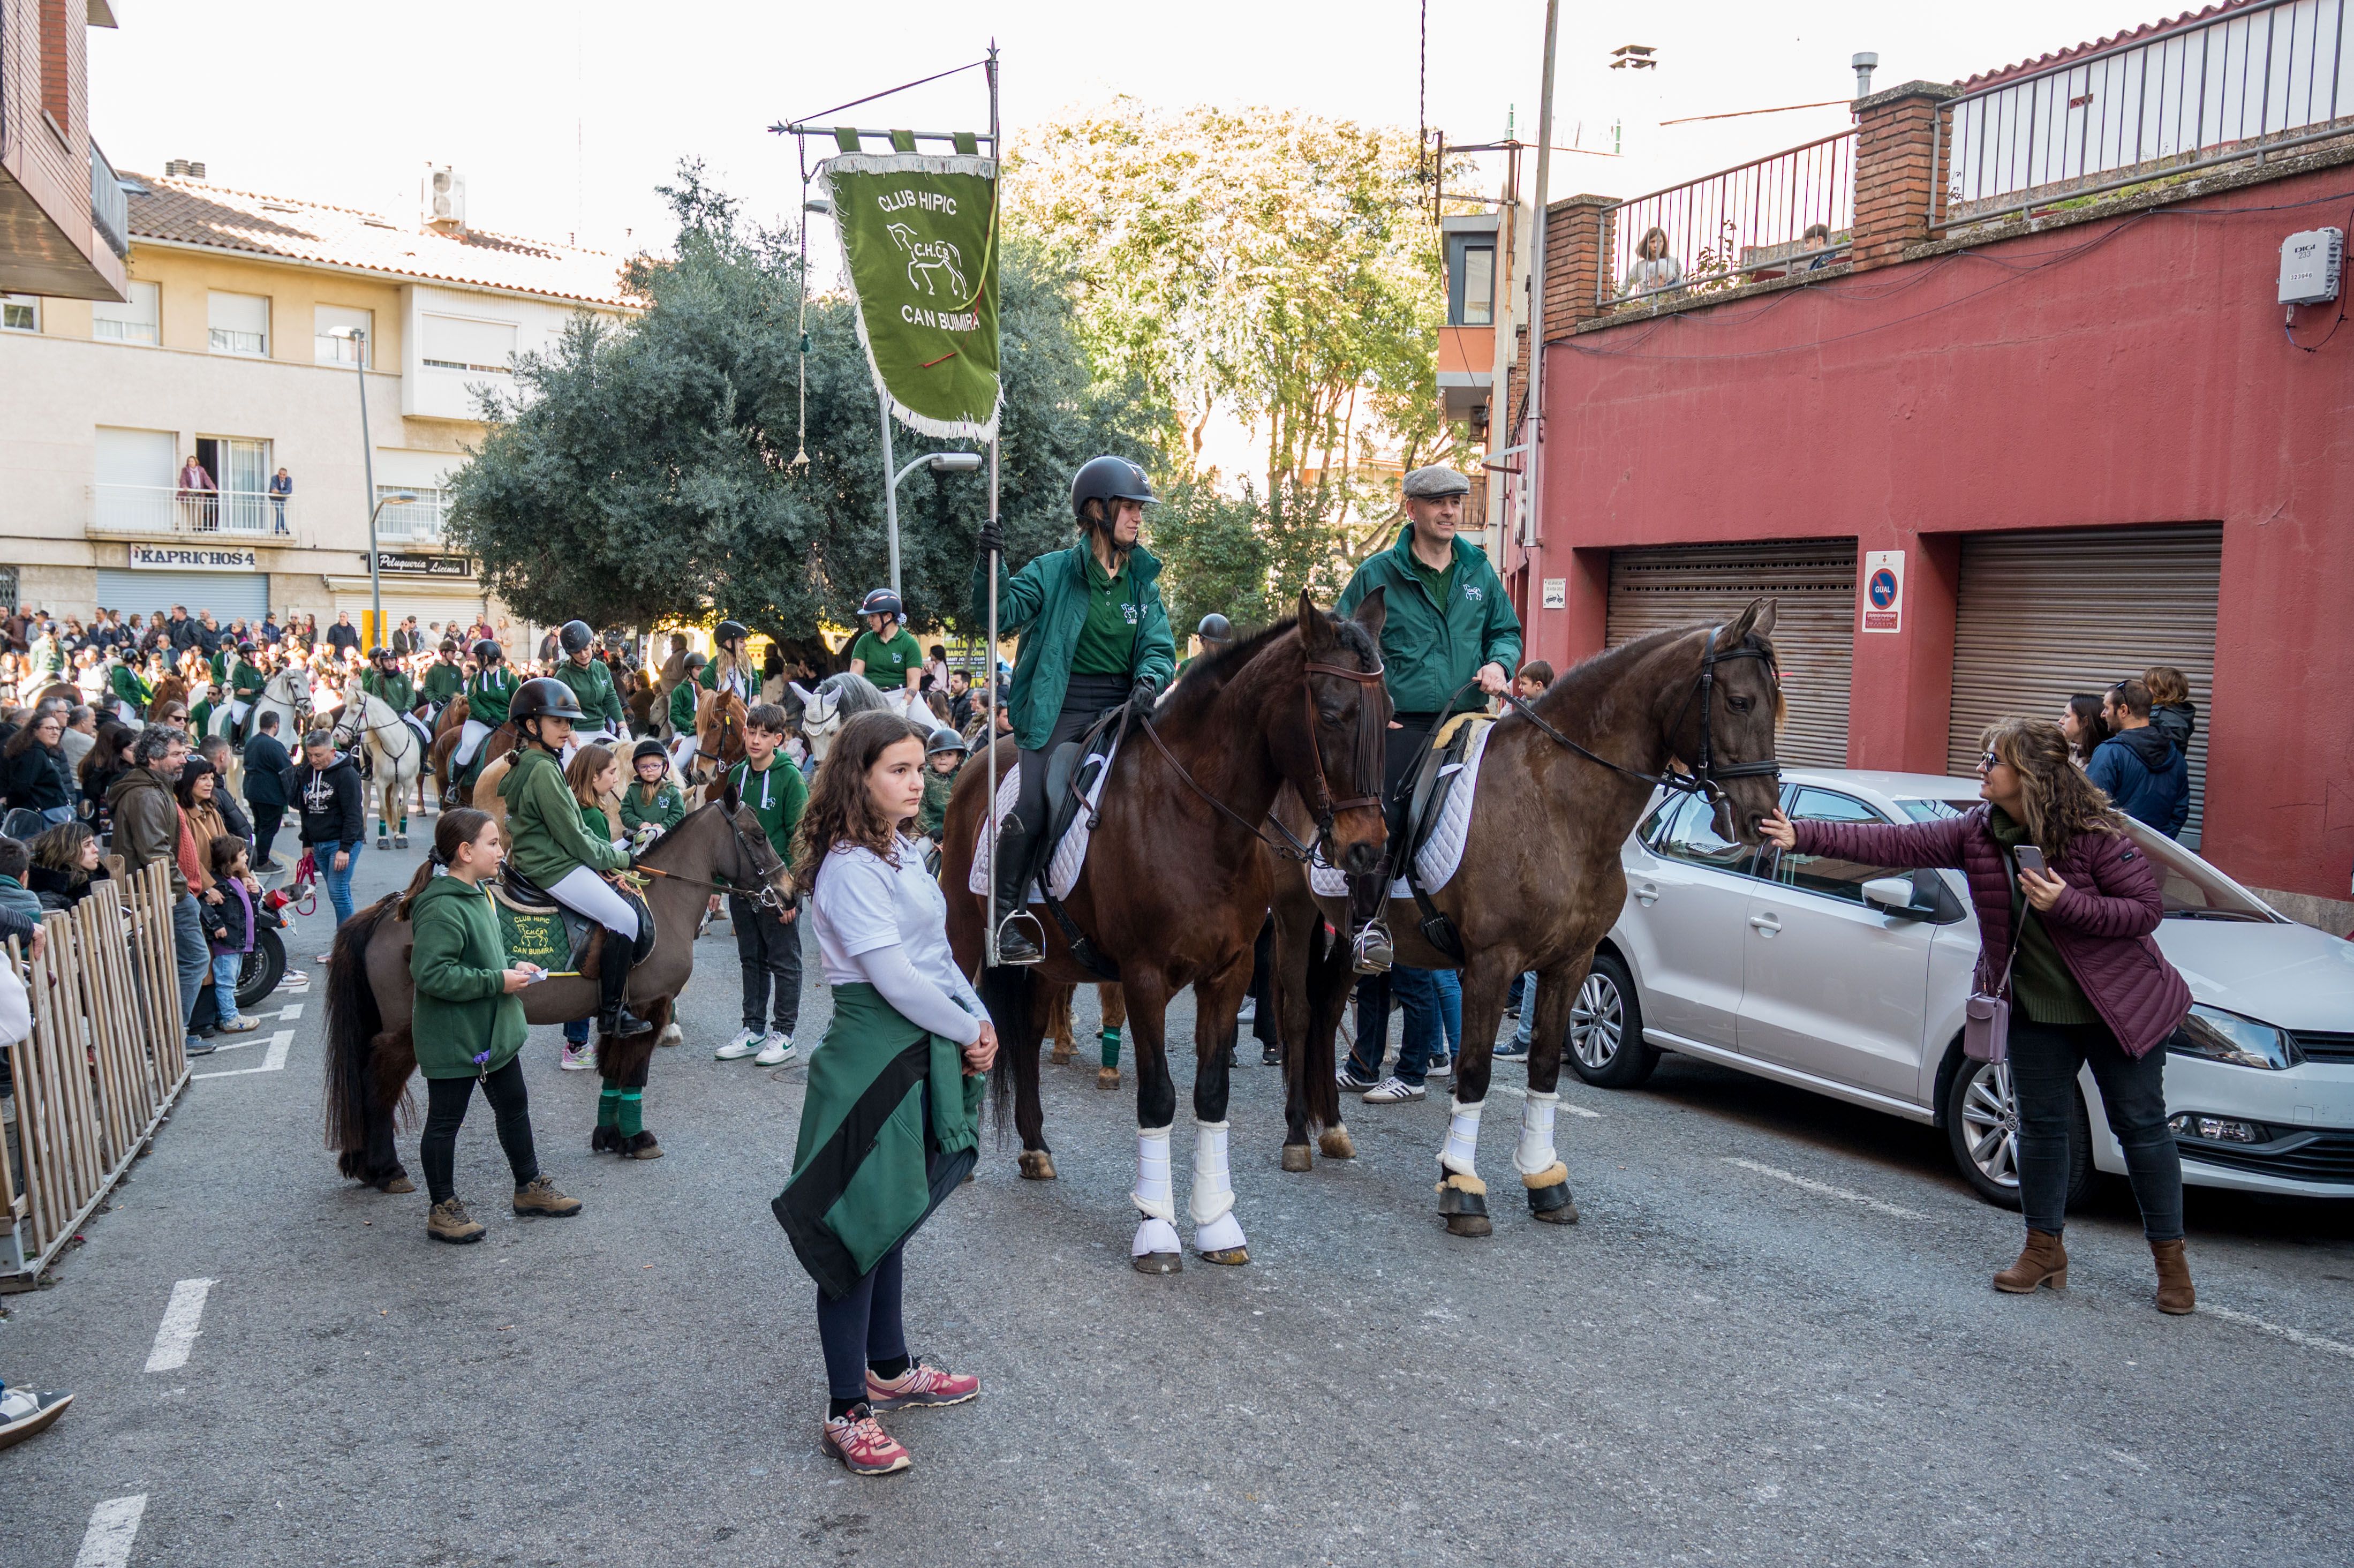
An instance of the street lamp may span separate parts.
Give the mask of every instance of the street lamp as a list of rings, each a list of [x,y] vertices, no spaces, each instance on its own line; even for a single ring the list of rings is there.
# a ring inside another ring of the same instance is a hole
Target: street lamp
[[[895,596],[901,592],[901,579],[896,493],[900,483],[919,468],[928,468],[936,474],[978,471],[983,461],[981,453],[966,451],[932,452],[913,460],[896,472],[886,493],[886,528],[890,584]],[[888,436],[886,413],[885,440]]]
[[[419,498],[414,493],[399,492],[377,500],[370,512],[368,520],[369,571],[371,585],[371,609],[376,635],[370,639],[372,647],[388,640],[384,636],[377,546],[377,519],[383,508],[390,503],[414,503]]]
[[[359,387],[365,479],[367,498],[371,504],[369,515],[369,559],[374,630],[382,634],[382,614],[376,557],[376,521],[383,503],[376,500],[373,478],[372,448],[366,397],[366,329],[351,326],[331,328],[328,336],[351,342],[354,348],[354,362]]]

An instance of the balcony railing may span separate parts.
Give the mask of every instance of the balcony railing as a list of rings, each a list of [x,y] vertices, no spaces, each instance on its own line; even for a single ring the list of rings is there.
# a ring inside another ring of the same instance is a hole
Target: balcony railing
[[[1850,239],[1854,195],[1854,132],[1849,131],[1617,205],[1605,212],[1606,264],[1599,280],[1597,303],[1606,306],[1722,291],[1749,282],[1818,269],[1840,259]]]
[[[450,496],[446,490],[430,487],[378,486],[379,501],[398,493],[413,493],[417,498],[414,502],[385,503],[377,520],[378,541],[388,545],[404,542],[438,544],[441,538]]]
[[[118,258],[127,260],[129,247],[127,199],[111,165],[94,139],[90,147],[91,190],[91,209],[93,224]]]
[[[2208,22],[1989,85],[1949,102],[1939,134],[1947,173],[1938,222],[1948,225],[2018,212],[2231,163],[2255,160],[2282,149],[2354,133],[2354,38],[2348,37],[2348,0],[2265,0]]]
[[[295,523],[294,497],[276,497],[260,491],[227,490],[196,492],[164,486],[99,483],[92,486],[93,506],[90,533],[127,535],[225,536],[259,539],[290,535]]]

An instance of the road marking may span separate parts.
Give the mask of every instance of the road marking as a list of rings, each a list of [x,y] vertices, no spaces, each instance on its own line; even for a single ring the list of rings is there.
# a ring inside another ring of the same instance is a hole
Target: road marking
[[[207,1277],[181,1280],[175,1285],[144,1369],[148,1373],[174,1371],[186,1365],[200,1330],[201,1319],[210,1287],[217,1281]]]
[[[1558,1103],[1561,1110],[1575,1117],[1586,1119],[1602,1119],[1600,1113],[1562,1098]],[[1526,1098],[1526,1090],[1516,1086],[1500,1085],[1491,1085],[1491,1092],[1521,1098]]]
[[[2249,1328],[2306,1348],[2319,1350],[2354,1360],[2354,1346],[2302,1330],[2272,1323],[2243,1312],[2201,1303],[2195,1308],[2198,1312]]]
[[[201,1079],[280,1071],[285,1066],[293,1038],[293,1031],[286,1030],[275,1033],[267,1043],[269,1048],[262,1065],[253,1067],[191,1074],[192,1077]],[[260,1042],[242,1042],[240,1045],[249,1045]],[[240,1048],[232,1044],[219,1049]]]
[[[103,1500],[95,1507],[75,1562],[75,1568],[122,1568],[129,1559],[147,1499],[145,1493]]]
[[[1723,1157],[1725,1162],[1758,1174],[1777,1180],[1814,1193],[1855,1203],[1888,1216],[1912,1219],[1926,1219],[1926,1215],[1856,1192],[1812,1180],[1781,1169],[1743,1158]]]
[[[292,1022],[299,1020],[303,1015],[304,1004],[299,1002],[285,1006],[280,1010],[277,1016],[281,1022]]]

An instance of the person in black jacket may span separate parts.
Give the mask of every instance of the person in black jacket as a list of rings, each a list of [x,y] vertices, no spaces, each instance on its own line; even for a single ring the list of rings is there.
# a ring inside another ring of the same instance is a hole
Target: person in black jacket
[[[61,742],[67,714],[62,705],[48,704],[0,747],[0,800],[11,809],[21,808],[39,811],[51,826],[71,821],[75,814],[76,791],[72,776],[62,756]]]
[[[224,736],[207,736],[198,746],[197,754],[212,767],[221,781],[215,793],[215,802],[228,833],[251,845],[253,835],[252,821],[228,788],[230,743]]]
[[[294,764],[278,734],[280,721],[277,712],[265,710],[257,715],[255,734],[247,741],[243,753],[243,794],[251,810],[254,866],[259,872],[270,866],[270,848],[286,808],[292,803],[291,780]]]
[[[351,882],[364,842],[365,789],[356,765],[349,757],[337,755],[331,733],[316,729],[303,738],[304,760],[293,770],[291,795],[301,814],[301,841],[315,856],[339,925],[352,915]],[[328,962],[331,955],[321,955],[320,962]]]

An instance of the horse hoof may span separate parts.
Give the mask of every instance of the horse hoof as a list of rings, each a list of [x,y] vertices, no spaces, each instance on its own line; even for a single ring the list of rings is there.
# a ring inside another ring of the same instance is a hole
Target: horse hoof
[[[1581,1217],[1565,1182],[1557,1182],[1549,1186],[1528,1189],[1527,1194],[1532,1218],[1548,1223],[1565,1225],[1578,1224]]]
[[[1492,1224],[1485,1214],[1456,1213],[1446,1216],[1446,1227],[1449,1234],[1461,1237],[1487,1237],[1492,1235]]]
[[[1281,1156],[1281,1169],[1287,1172],[1306,1172],[1312,1169],[1313,1156],[1310,1146],[1305,1144],[1294,1145],[1288,1144],[1283,1147]]]
[[[388,836],[380,834],[376,842],[376,848],[380,851],[388,851],[391,846]]]
[[[1018,1157],[1019,1172],[1023,1179],[1033,1181],[1051,1181],[1059,1179],[1049,1150],[1023,1150]]]
[[[1131,1261],[1136,1272],[1148,1275],[1172,1275],[1182,1272],[1182,1255],[1176,1253],[1153,1252],[1134,1255]]]
[[[677,1046],[683,1044],[684,1034],[680,1026],[674,1022],[665,1025],[657,1040],[657,1045],[662,1046]]]
[[[413,1193],[416,1190],[414,1183],[404,1174],[396,1174],[376,1184],[381,1192],[394,1195]]]
[[[1097,1089],[1109,1091],[1119,1089],[1121,1086],[1121,1076],[1119,1068],[1106,1066],[1098,1069],[1096,1083]]]
[[[409,847],[408,836],[404,833],[395,835],[394,847],[403,849]]]
[[[1055,1048],[1050,1054],[1050,1064],[1055,1065],[1066,1065],[1070,1064],[1074,1058],[1075,1053],[1074,1048],[1067,1046]]]
[[[1201,1255],[1209,1263],[1223,1266],[1240,1266],[1249,1263],[1249,1256],[1246,1246],[1204,1252]]]
[[[1357,1153],[1351,1137],[1344,1126],[1335,1125],[1323,1130],[1319,1139],[1319,1146],[1325,1157],[1334,1159],[1354,1159]]]

